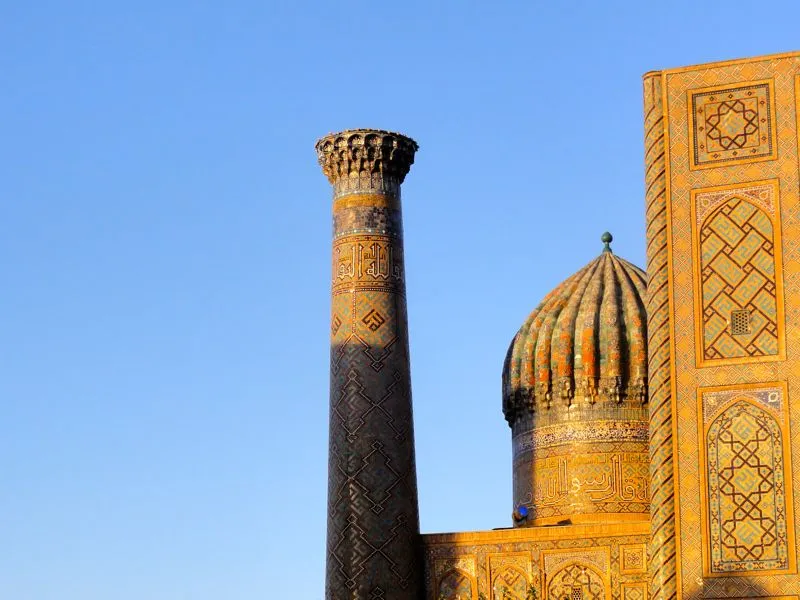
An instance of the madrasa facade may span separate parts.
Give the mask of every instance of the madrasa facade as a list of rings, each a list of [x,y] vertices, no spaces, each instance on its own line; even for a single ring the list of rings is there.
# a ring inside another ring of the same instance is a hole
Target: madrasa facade
[[[766,598],[796,600],[800,594],[797,560],[794,486],[800,485],[800,442],[794,443],[800,424],[800,171],[798,146],[800,115],[800,52],[650,72],[644,75],[644,135],[647,272],[614,254],[606,233],[601,254],[558,286],[536,306],[513,337],[502,368],[502,413],[511,430],[513,486],[510,522],[499,521],[500,530],[420,534],[412,414],[400,188],[414,160],[417,143],[398,133],[360,128],[326,136],[315,145],[322,169],[333,187],[333,218],[329,469],[326,598],[340,600],[610,600]]]

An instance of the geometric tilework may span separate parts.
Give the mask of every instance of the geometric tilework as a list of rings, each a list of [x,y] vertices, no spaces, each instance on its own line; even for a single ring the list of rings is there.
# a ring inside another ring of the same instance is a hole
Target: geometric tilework
[[[647,600],[647,586],[643,583],[623,583],[621,587],[621,600]]]
[[[544,556],[544,570],[548,575],[560,570],[562,566],[576,561],[582,564],[591,566],[597,570],[600,574],[607,574],[610,567],[609,560],[609,553],[607,548],[587,548],[578,552],[572,551],[545,551]]]
[[[347,235],[360,234],[383,234],[402,237],[401,214],[399,210],[385,207],[363,206],[357,206],[335,211],[333,217],[334,234],[336,238]]]
[[[518,569],[512,566],[507,566],[494,576],[492,588],[492,600],[528,600],[528,593],[529,589],[527,577]]]
[[[743,392],[742,388],[738,386],[734,389],[723,389],[715,391],[703,391],[701,395],[703,420],[706,424],[710,423],[720,410],[738,398],[742,396]],[[752,402],[758,403],[775,414],[782,415],[785,408],[783,398],[784,394],[782,386],[767,386],[759,385],[756,389],[749,385],[745,395]]]
[[[729,200],[736,197],[743,199],[761,208],[773,221],[777,215],[777,181],[764,181],[732,186],[724,186],[717,188],[696,190],[692,191],[695,224],[701,225],[708,215]]]
[[[620,547],[620,573],[635,573],[646,572],[647,565],[646,564],[647,558],[645,544],[638,544],[634,545],[624,545]]]
[[[450,571],[442,577],[439,583],[437,600],[473,600],[472,589],[472,584],[469,575],[459,570],[455,569]]]
[[[356,597],[405,598],[414,596],[418,578],[414,557],[418,525],[408,372],[403,366],[407,361],[404,345],[393,341],[386,345],[377,344],[365,333],[370,331],[365,326],[362,331],[351,335],[331,348],[331,371],[327,585],[329,598],[338,598],[345,589]],[[399,332],[393,322],[394,340]]]
[[[453,570],[458,570],[474,578],[476,574],[476,566],[474,557],[470,556],[452,557],[448,557],[442,558],[437,558],[434,565],[434,574],[437,580],[441,580],[447,573]]]
[[[434,570],[435,587],[433,596],[435,600],[478,600],[475,595],[475,585],[476,565],[473,557],[461,557],[457,558],[443,558],[435,561]]]
[[[702,362],[724,359],[748,358],[778,355],[779,350],[779,335],[774,236],[772,221],[760,207],[734,195],[706,217],[699,230],[702,333]]]
[[[764,571],[787,570],[789,566],[789,553],[795,550],[789,546],[786,504],[786,487],[781,426],[772,414],[754,402],[742,391],[738,399],[721,411],[707,428],[705,445],[706,455],[708,543],[710,574],[722,573],[737,574]]]
[[[531,600],[530,596],[532,569],[530,552],[522,552],[520,553],[508,553],[490,554],[488,558],[488,579],[491,589],[490,600]]]
[[[726,358],[769,356],[778,354],[778,338],[774,242],[771,220],[761,209],[740,197],[729,194],[729,199],[707,217],[700,230],[701,260],[702,309],[704,329],[703,346],[703,360]],[[761,194],[768,199],[773,186],[762,186]],[[698,200],[720,195],[711,192],[697,195]],[[745,315],[738,331],[734,330],[738,315]]]
[[[371,174],[363,180],[369,193],[336,194],[332,219],[334,224],[332,281],[328,522],[326,596],[331,600],[345,597],[374,600],[407,600],[419,598],[422,581],[417,555],[419,525],[415,466],[402,241],[402,225],[397,184],[390,185]],[[471,598],[471,585],[462,570],[454,569],[441,580],[445,597]],[[356,163],[332,162],[331,169],[348,168]],[[371,152],[369,145],[355,148],[353,152]]]
[[[565,566],[548,578],[547,595],[547,600],[561,600],[565,598],[581,600],[605,600],[606,594],[602,576],[593,568],[582,564],[573,562]]]
[[[609,527],[603,524],[557,527],[529,527],[444,534],[424,534],[422,539],[425,573],[426,600],[439,600],[437,593],[443,577],[452,570],[458,570],[473,580],[473,599],[496,600],[512,598],[522,600],[564,600],[565,595],[571,600],[577,592],[584,598],[598,597],[607,600],[622,600],[625,586],[647,588],[647,576],[642,566],[634,568],[636,552],[643,554],[648,536],[648,524],[644,522],[629,522]],[[557,587],[560,580],[561,589],[553,589],[548,596],[548,588]],[[631,596],[628,600],[643,600],[647,599]],[[627,570],[622,569],[627,554]],[[524,581],[528,586],[526,591],[523,586]]]
[[[774,126],[772,81],[754,82],[741,87],[719,87],[690,91],[692,145],[691,162],[693,168],[704,168],[720,166],[734,162],[774,159],[776,146]]]
[[[386,319],[378,311],[374,309],[370,309],[368,313],[362,318],[362,323],[368,326],[371,331],[376,331],[385,323]]]

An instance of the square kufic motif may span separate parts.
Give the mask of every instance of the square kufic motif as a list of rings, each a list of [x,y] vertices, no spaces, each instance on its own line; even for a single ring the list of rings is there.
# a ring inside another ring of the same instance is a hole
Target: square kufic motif
[[[777,158],[774,93],[772,79],[742,84],[736,87],[720,86],[688,91],[691,169],[697,169],[725,166],[732,163],[772,160]]]
[[[491,598],[501,598],[511,600],[527,598],[530,587],[534,582],[532,567],[532,557],[530,552],[502,552],[500,553],[490,553],[487,557],[487,571],[489,575],[489,586],[492,592]]]
[[[646,551],[645,544],[620,545],[620,573],[624,574],[645,573],[647,568],[646,561]]]
[[[647,583],[643,582],[623,582],[621,585],[621,596],[622,600],[647,600]]]
[[[696,366],[703,367],[744,362],[760,362],[785,359],[785,337],[780,223],[776,220],[780,212],[779,181],[775,179],[691,190],[692,268],[694,283]]]
[[[436,558],[433,565],[434,585],[429,591],[429,600],[434,600],[456,598],[477,598],[477,579],[476,558],[473,554],[464,556],[457,556]]]

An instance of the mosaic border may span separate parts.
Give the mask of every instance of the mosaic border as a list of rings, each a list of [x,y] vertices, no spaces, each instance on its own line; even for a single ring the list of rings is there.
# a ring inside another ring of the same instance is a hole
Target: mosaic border
[[[648,421],[622,421],[610,420],[579,422],[569,422],[537,428],[519,433],[512,438],[512,454],[515,459],[524,454],[540,449],[565,444],[589,442],[648,442],[649,436]]]

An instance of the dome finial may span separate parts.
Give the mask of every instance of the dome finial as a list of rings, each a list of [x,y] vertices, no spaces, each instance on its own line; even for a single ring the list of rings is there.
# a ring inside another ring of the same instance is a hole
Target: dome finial
[[[613,236],[610,232],[606,231],[601,235],[601,240],[604,244],[603,252],[612,252],[611,247],[610,249],[610,244],[613,240]]]

